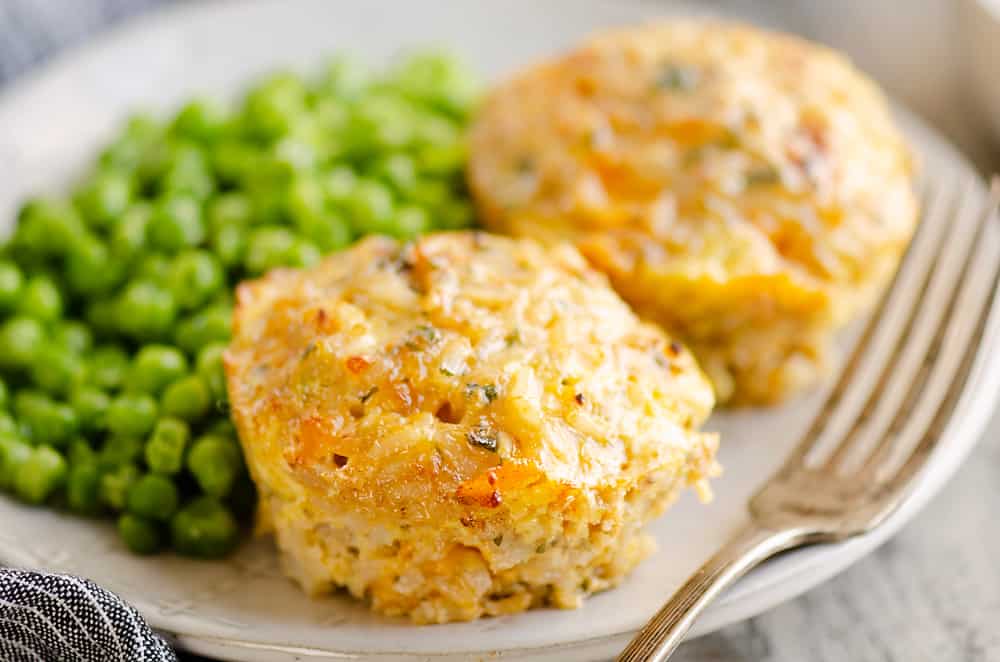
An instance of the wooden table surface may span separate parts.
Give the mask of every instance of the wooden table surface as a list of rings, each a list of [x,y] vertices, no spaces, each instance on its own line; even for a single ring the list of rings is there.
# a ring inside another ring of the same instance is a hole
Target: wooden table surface
[[[685,644],[674,659],[683,662],[996,662],[1000,657],[1000,421],[997,416],[978,448],[943,492],[894,539],[829,582],[758,617]],[[951,48],[958,39],[954,3],[950,0],[841,0],[829,3],[806,0],[714,0],[702,4],[772,25],[778,25],[842,47],[904,99],[938,123],[982,165],[990,163],[991,154],[983,137],[966,116],[964,105],[956,104],[960,59]],[[41,60],[68,41],[76,41],[114,20],[157,3],[153,0],[0,0],[0,83]],[[899,54],[907,44],[920,52]]]

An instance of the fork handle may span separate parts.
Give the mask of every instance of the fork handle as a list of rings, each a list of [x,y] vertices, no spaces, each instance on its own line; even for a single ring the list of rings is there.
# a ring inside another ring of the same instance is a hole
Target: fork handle
[[[646,624],[617,658],[617,662],[665,662],[680,644],[698,616],[715,598],[719,593],[754,567],[777,553],[800,545],[808,540],[808,533],[800,529],[774,531],[752,524],[743,529],[728,542],[697,571]]]

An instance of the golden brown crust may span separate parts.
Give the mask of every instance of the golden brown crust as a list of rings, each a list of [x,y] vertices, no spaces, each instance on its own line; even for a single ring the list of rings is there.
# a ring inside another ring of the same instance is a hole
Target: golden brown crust
[[[916,206],[910,183],[911,160],[878,89],[837,53],[798,39],[733,24],[689,20],[660,23],[601,35],[572,52],[529,69],[497,88],[482,108],[472,132],[469,182],[486,222],[493,229],[518,235],[572,240],[638,312],[686,339],[715,383],[721,399],[737,402],[774,402],[811,381],[823,369],[832,332],[869,303],[893,271],[915,225]]]
[[[290,573],[313,593],[343,585],[385,613],[405,613],[419,621],[448,621],[522,609],[545,602],[574,607],[582,596],[613,584],[649,551],[641,525],[664,510],[678,489],[688,484],[703,489],[714,467],[715,438],[696,431],[713,406],[712,390],[690,356],[655,327],[641,322],[572,247],[544,249],[539,244],[474,233],[432,235],[405,246],[384,238],[371,238],[305,272],[280,271],[239,287],[233,344],[225,356],[232,406],[249,465]]]

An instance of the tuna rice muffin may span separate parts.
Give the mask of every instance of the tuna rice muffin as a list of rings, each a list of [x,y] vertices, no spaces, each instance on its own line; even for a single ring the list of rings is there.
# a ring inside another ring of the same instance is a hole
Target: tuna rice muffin
[[[717,443],[715,436],[697,431],[713,406],[713,391],[690,354],[655,326],[640,321],[574,248],[472,233],[436,234],[405,245],[386,238],[370,238],[306,271],[277,271],[239,288],[233,341],[225,358],[232,408],[249,467],[260,493],[262,526],[273,530],[287,573],[312,595],[343,587],[384,614],[405,615],[424,624],[520,611],[541,604],[576,608],[585,595],[613,586],[652,549],[642,525],[663,512],[681,488],[691,485],[705,498]]]
[[[915,227],[917,207],[911,185],[911,159],[878,88],[834,51],[790,37],[732,24],[681,20],[600,35],[571,53],[528,69],[496,89],[481,109],[471,134],[470,185],[488,228],[510,234],[572,240],[642,317],[655,321],[687,342],[712,380],[721,401],[748,404],[776,402],[814,381],[825,369],[834,332],[865,309],[889,281]]]

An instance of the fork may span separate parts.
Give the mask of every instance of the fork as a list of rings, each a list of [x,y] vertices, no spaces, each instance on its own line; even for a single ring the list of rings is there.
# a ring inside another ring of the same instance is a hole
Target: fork
[[[975,367],[978,347],[990,347],[996,320],[993,312],[1000,269],[1000,242],[995,221],[1000,200],[1000,178],[994,176],[985,204],[979,181],[973,175],[953,175],[954,182],[929,182],[924,188],[923,217],[903,263],[844,366],[838,380],[802,440],[780,468],[748,502],[750,521],[694,574],[646,624],[618,657],[617,662],[664,662],[678,646],[700,613],[727,587],[757,565],[780,552],[811,544],[837,542],[872,531],[904,504],[923,475]]]

